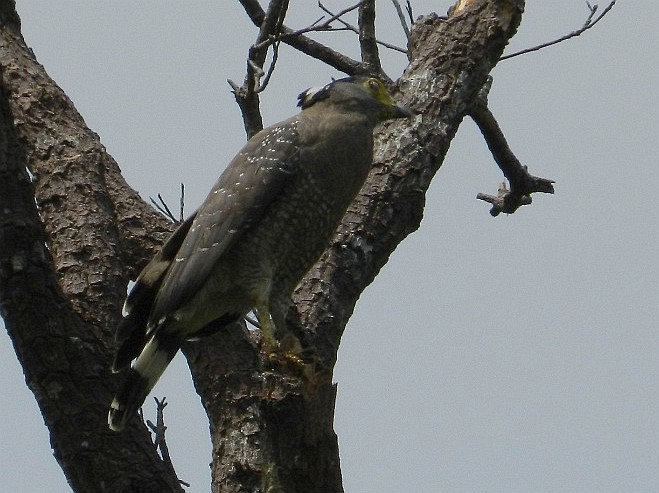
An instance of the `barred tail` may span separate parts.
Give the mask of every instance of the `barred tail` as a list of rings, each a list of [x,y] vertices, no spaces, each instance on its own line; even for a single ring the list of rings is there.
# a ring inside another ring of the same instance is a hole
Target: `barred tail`
[[[113,399],[108,416],[108,426],[114,431],[120,431],[124,428],[127,421],[133,417],[144,402],[147,396],[175,355],[181,346],[180,338],[168,333],[164,330],[159,330],[149,341],[131,367],[121,390]]]

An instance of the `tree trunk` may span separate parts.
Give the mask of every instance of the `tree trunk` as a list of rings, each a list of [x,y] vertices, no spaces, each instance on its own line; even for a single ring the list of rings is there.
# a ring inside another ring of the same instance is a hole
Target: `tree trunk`
[[[181,491],[175,475],[158,457],[145,426],[136,424],[119,434],[109,432],[106,423],[107,407],[119,382],[108,370],[114,347],[113,330],[120,316],[126,284],[155,252],[172,227],[126,184],[117,166],[67,98],[39,65],[21,37],[19,21],[13,1],[1,0],[0,5],[0,64],[2,68],[2,93],[0,103],[0,307],[29,386],[34,393],[48,427],[56,457],[74,491]],[[335,392],[331,377],[342,332],[362,291],[372,281],[400,241],[420,225],[426,191],[469,107],[519,24],[524,3],[520,0],[459,1],[448,18],[429,15],[416,20],[409,41],[409,65],[398,82],[396,98],[420,113],[409,122],[389,122],[379,129],[376,140],[375,164],[363,190],[350,209],[330,247],[298,287],[290,319],[304,341],[315,349],[317,364],[312,380],[290,371],[263,369],[254,345],[237,325],[198,344],[190,343],[184,349],[210,422],[213,451],[213,491],[341,492],[342,488],[337,440],[333,428]]]

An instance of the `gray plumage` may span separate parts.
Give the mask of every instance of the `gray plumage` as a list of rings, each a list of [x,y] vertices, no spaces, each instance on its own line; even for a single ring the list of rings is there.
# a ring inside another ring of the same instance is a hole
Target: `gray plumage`
[[[254,309],[264,331],[274,326],[280,333],[285,330],[285,316],[295,286],[323,252],[348,206],[361,187],[372,164],[373,128],[382,120],[410,116],[409,112],[396,104],[377,78],[358,77],[337,80],[320,89],[310,89],[298,96],[301,113],[261,131],[252,138],[226,168],[199,209],[177,229],[139,276],[125,303],[125,316],[117,330],[117,338],[121,343],[112,369],[118,372],[135,359],[122,389],[112,402],[108,419],[110,429],[120,430],[140,406],[184,341],[207,332],[210,323],[215,328],[232,323]]]

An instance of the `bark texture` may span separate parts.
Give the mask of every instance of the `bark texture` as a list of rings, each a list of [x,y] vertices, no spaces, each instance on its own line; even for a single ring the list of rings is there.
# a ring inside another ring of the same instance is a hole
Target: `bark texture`
[[[117,165],[62,91],[46,74],[22,39],[13,0],[0,0],[0,66],[3,70],[0,103],[0,307],[30,388],[34,393],[48,427],[56,457],[74,491],[152,492],[181,491],[176,479],[157,456],[145,426],[135,424],[119,435],[106,428],[106,411],[118,381],[108,371],[115,344],[112,338],[129,278],[133,278],[170,232],[170,226],[124,182]],[[431,15],[418,18],[411,31],[409,65],[397,84],[397,99],[420,113],[410,121],[386,123],[378,131],[375,162],[369,179],[345,218],[329,249],[297,289],[290,319],[304,341],[315,349],[317,362],[312,380],[293,372],[265,368],[249,335],[239,326],[231,327],[200,344],[191,343],[184,349],[209,419],[213,446],[213,492],[342,492],[337,440],[332,426],[336,393],[331,377],[342,332],[361,292],[372,281],[395,248],[421,221],[426,191],[469,107],[520,22],[524,3],[520,0],[464,0],[447,18]]]
[[[34,393],[49,431],[55,455],[74,491],[87,492],[121,491],[150,492],[179,491],[178,481],[169,474],[154,450],[144,427],[119,435],[108,431],[105,416],[117,382],[109,369],[113,349],[112,332],[118,320],[127,281],[148,254],[154,252],[170,227],[125,184],[117,165],[105,151],[96,134],[89,130],[69,99],[47,75],[21,37],[19,21],[12,2],[0,2],[0,66],[2,70],[0,196],[0,304],[7,329],[25,373],[27,384]]]

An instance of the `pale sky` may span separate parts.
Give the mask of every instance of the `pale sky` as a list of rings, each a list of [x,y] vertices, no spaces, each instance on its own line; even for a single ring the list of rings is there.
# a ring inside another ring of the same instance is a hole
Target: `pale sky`
[[[585,35],[544,51],[502,62],[495,70],[490,105],[517,156],[534,174],[556,180],[554,196],[534,195],[534,203],[511,216],[489,217],[489,205],[474,199],[478,192],[495,193],[501,176],[473,122],[466,118],[427,196],[427,207],[421,229],[405,240],[359,302],[344,335],[333,380],[339,383],[335,427],[339,440],[346,493],[457,492],[659,492],[659,281],[659,226],[657,206],[659,115],[659,70],[657,25],[659,5],[653,0],[620,1],[608,17]],[[17,0],[24,36],[48,72],[62,87],[120,165],[130,184],[146,198],[160,194],[176,205],[181,181],[186,184],[188,213],[194,209],[244,141],[242,121],[225,79],[243,80],[247,48],[257,34],[236,2],[62,1]],[[4,330],[0,339],[2,405],[0,467],[3,490],[18,493],[70,491],[51,451],[47,431]],[[206,419],[183,358],[178,357],[152,395],[168,397],[168,445],[179,476],[192,484],[189,492],[209,492],[210,444]],[[263,98],[263,118],[268,125],[294,114],[297,93],[342,74],[282,47],[278,68]],[[508,50],[513,51],[553,39],[579,27],[589,13],[583,0],[557,0],[550,2],[529,1],[522,25]],[[379,1],[379,36],[388,42],[405,44],[390,1]],[[291,0],[289,26],[303,27],[321,16],[314,2]],[[351,35],[322,34],[316,38],[357,57],[357,40]],[[396,79],[407,61],[400,53],[384,52],[385,68]],[[415,14],[446,10],[451,2],[415,1]],[[325,4],[339,10],[351,2],[326,0]]]

